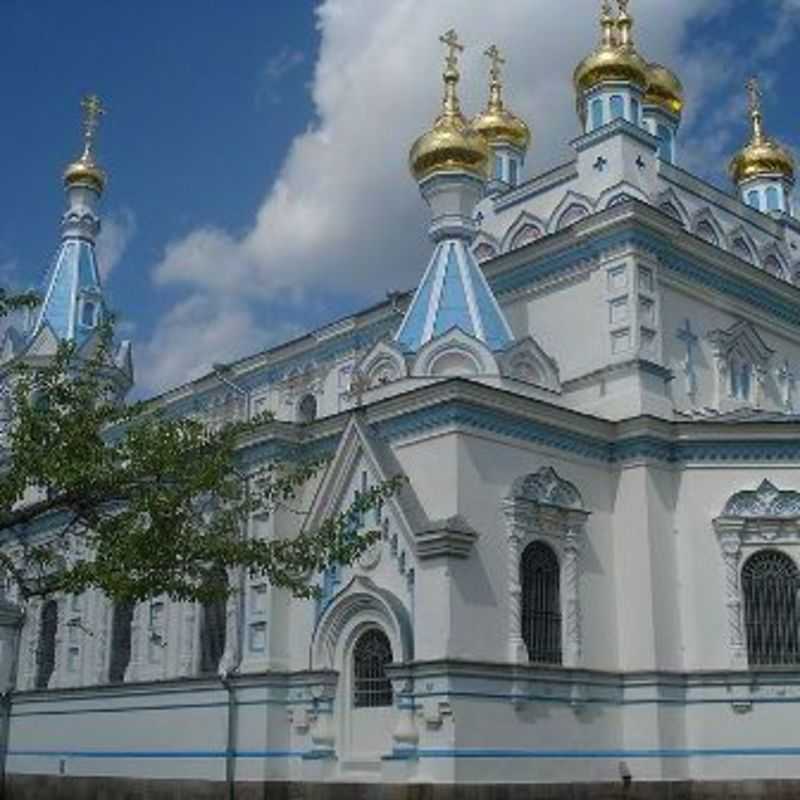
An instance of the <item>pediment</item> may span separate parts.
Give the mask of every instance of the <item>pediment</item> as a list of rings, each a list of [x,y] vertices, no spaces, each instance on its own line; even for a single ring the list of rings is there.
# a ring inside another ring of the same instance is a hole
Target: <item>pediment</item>
[[[357,365],[355,372],[363,382],[362,389],[367,390],[380,387],[408,377],[408,367],[405,355],[401,349],[393,342],[383,340],[376,343]]]
[[[415,357],[411,367],[411,374],[416,377],[473,377],[499,374],[498,362],[491,350],[480,340],[463,332],[458,328],[452,328],[447,332],[427,342]]]
[[[671,187],[665,191],[658,194],[655,199],[654,204],[661,211],[677,221],[684,227],[688,227],[689,214],[685,206],[675,191]]]
[[[736,493],[727,501],[721,516],[725,518],[734,518],[757,519],[761,518],[774,519],[792,519],[800,517],[800,492],[792,490],[780,490],[768,480],[764,480],[756,490],[747,490]]]
[[[325,518],[347,511],[351,505],[354,491],[366,486],[373,486],[405,474],[388,446],[374,435],[366,422],[355,413],[343,434],[336,452],[328,468],[312,505],[305,529],[312,530],[319,527]],[[409,482],[405,482],[397,493],[387,499],[384,504],[384,511],[399,528],[408,548],[413,552],[414,544],[414,531],[424,528],[427,523],[426,516]]]
[[[522,211],[509,227],[503,237],[501,249],[505,252],[517,249],[531,243],[546,234],[546,226],[545,222],[527,211]]]
[[[757,366],[765,368],[774,351],[768,347],[753,324],[746,320],[739,320],[726,330],[720,329],[709,332],[708,337],[714,348],[716,357],[728,358],[732,353],[737,352]]]
[[[500,355],[498,360],[500,372],[504,377],[522,381],[558,393],[561,389],[559,368],[556,361],[546,353],[532,337],[527,337],[516,344]]]
[[[57,353],[59,345],[59,339],[48,322],[46,320],[38,329],[23,355],[27,357],[41,358],[52,357]]]
[[[592,213],[595,206],[588,196],[569,190],[556,207],[548,223],[547,230],[552,233],[559,231],[573,224],[582,218]]]

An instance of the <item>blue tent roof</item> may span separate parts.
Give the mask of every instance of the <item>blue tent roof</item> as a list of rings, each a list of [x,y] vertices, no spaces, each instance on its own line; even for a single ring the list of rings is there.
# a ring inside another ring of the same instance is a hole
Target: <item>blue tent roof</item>
[[[469,249],[461,241],[449,240],[437,244],[430,263],[396,336],[396,340],[406,351],[416,352],[430,340],[455,328],[482,341],[494,351],[505,349],[514,340],[509,326],[481,270]]]
[[[59,339],[76,342],[80,347],[102,320],[106,310],[104,304],[94,246],[91,242],[78,238],[65,238],[62,242],[51,267],[47,274],[43,291],[43,301],[30,334],[32,338],[46,322]]]

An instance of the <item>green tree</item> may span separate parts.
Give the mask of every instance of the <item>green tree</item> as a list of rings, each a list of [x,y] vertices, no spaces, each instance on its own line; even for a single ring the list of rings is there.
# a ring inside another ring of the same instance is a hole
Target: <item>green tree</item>
[[[219,579],[221,569],[239,567],[265,576],[272,584],[304,597],[314,595],[313,576],[332,565],[352,563],[379,535],[378,531],[356,530],[352,521],[382,503],[400,487],[399,478],[377,485],[358,496],[352,506],[294,537],[267,541],[246,537],[247,521],[251,514],[271,514],[283,507],[294,508],[301,487],[327,466],[324,460],[272,463],[253,468],[240,465],[240,443],[272,421],[268,415],[210,430],[199,420],[173,417],[154,402],[120,403],[112,388],[113,322],[102,328],[96,349],[88,357],[70,343],[61,343],[56,356],[40,366],[20,361],[6,375],[14,417],[7,428],[0,482],[0,565],[17,585],[22,598],[99,588],[115,600],[136,601],[165,594],[179,600],[211,601],[230,591]],[[0,312],[20,307],[19,299],[4,297]]]

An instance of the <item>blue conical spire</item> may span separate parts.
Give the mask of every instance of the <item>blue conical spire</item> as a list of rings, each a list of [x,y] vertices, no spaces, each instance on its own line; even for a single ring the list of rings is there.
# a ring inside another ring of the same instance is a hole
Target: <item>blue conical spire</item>
[[[103,111],[98,98],[92,96],[83,100],[85,147],[81,157],[67,167],[64,177],[68,208],[62,220],[62,237],[60,246],[45,279],[42,304],[38,309],[29,336],[31,340],[47,325],[59,340],[75,342],[79,346],[85,342],[103,320],[107,312],[103,297],[95,250],[96,237],[101,227],[97,209],[105,182],[105,175],[95,162],[94,151],[94,138],[99,118]]]
[[[430,263],[395,339],[406,351],[416,352],[430,340],[456,328],[483,342],[491,349],[496,351],[504,349],[512,343],[513,337],[507,322],[480,268],[464,239],[447,238],[437,244]]]

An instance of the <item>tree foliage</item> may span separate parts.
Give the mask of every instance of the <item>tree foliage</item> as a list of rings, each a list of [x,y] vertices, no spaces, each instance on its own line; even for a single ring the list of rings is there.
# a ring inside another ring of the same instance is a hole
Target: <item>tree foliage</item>
[[[115,600],[136,601],[165,594],[175,599],[209,601],[230,590],[218,580],[221,569],[243,568],[303,597],[314,594],[313,576],[334,564],[349,564],[376,540],[377,531],[361,530],[354,522],[398,490],[400,479],[384,482],[359,495],[350,507],[327,518],[314,530],[301,529],[300,535],[266,541],[247,535],[248,518],[285,509],[304,517],[303,509],[294,508],[302,487],[326,466],[323,460],[248,466],[240,462],[241,442],[270,423],[268,415],[211,429],[198,419],[175,418],[152,402],[121,403],[112,389],[112,323],[102,328],[94,351],[88,356],[70,343],[61,343],[56,356],[43,364],[17,363],[6,376],[12,395],[13,420],[8,427],[0,477],[0,536],[5,543],[0,553],[0,564],[15,582],[23,598],[57,592],[78,593],[97,587]]]

